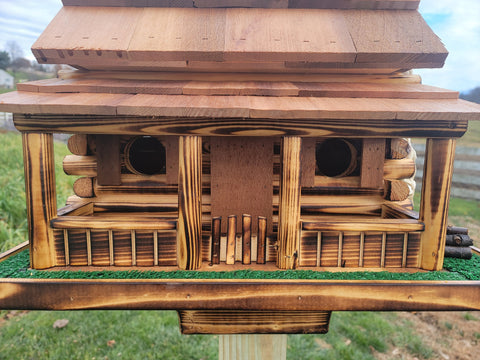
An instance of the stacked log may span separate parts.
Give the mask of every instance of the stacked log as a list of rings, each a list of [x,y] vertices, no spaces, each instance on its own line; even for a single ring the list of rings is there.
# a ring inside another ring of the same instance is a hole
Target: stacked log
[[[472,255],[472,249],[469,247],[473,245],[473,240],[469,237],[467,228],[464,228],[452,226],[448,226],[447,229],[446,241],[445,252],[445,257],[459,258],[464,259],[471,259]]]

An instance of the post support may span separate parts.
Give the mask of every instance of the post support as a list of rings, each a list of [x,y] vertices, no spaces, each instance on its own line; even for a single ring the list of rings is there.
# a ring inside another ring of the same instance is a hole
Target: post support
[[[287,335],[265,335],[219,335],[219,360],[286,360],[287,339]]]
[[[421,236],[421,255],[420,268],[427,270],[441,270],[443,266],[449,201],[456,141],[455,139],[435,139],[429,138],[426,143],[426,147],[420,208],[420,219],[425,225],[425,230]]]
[[[202,141],[201,137],[195,136],[179,136],[179,170],[178,193],[178,217],[177,240],[177,261],[180,268],[186,270],[194,270],[199,268],[201,264],[202,216]]]
[[[55,247],[53,233],[49,223],[57,214],[55,172],[53,140],[53,135],[48,133],[23,133],[22,135],[26,193],[28,226],[29,231],[30,251],[30,259],[32,268],[37,269],[45,269],[56,265]]]

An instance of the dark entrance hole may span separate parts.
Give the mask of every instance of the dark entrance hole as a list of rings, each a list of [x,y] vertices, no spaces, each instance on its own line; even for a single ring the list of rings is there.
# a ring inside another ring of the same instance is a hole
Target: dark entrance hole
[[[125,149],[126,163],[127,168],[132,172],[136,174],[145,175],[166,174],[166,153],[164,145],[156,138],[148,136],[133,138],[127,145]]]

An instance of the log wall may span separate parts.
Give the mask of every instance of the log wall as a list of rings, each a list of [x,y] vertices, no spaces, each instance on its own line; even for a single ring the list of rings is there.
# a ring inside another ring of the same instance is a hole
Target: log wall
[[[143,175],[132,173],[126,163],[125,148],[134,136],[119,136],[120,160],[120,184],[100,184],[97,178],[98,162],[96,136],[73,135],[69,142],[69,147],[73,154],[65,157],[63,167],[67,174],[80,176],[79,184],[93,184],[86,190],[79,186],[74,187],[77,197],[90,202],[87,208],[80,206],[72,213],[67,213],[52,222],[55,229],[55,251],[59,265],[130,266],[176,266],[178,203],[178,162],[171,159],[178,159],[178,137],[157,137],[166,147],[166,169],[159,174]],[[331,177],[321,175],[315,166],[302,164],[301,177],[300,212],[301,220],[312,223],[324,218],[357,221],[363,219],[400,218],[404,217],[395,207],[405,210],[405,196],[394,202],[402,192],[397,193],[383,184],[400,183],[415,174],[415,161],[406,157],[408,143],[399,146],[397,141],[387,140],[381,147],[362,152],[362,139],[352,139],[358,152],[357,163],[349,176]],[[201,244],[199,248],[201,261],[214,264],[221,263],[261,264],[276,261],[278,246],[277,239],[280,192],[280,139],[276,139],[272,151],[272,174],[273,188],[271,214],[271,224],[267,216],[237,216],[236,227],[229,238],[227,230],[227,216],[217,220],[224,226],[216,229],[212,224],[211,201],[211,166],[209,138],[203,138],[201,161],[202,194],[201,199]],[[396,232],[390,227],[384,231],[348,232],[351,226],[348,221],[338,223],[341,231],[304,229],[300,234],[295,267],[418,267],[419,233],[399,224]],[[362,158],[376,151],[378,159],[369,164],[381,172],[381,181],[370,181],[366,186],[361,176]],[[302,159],[316,160],[315,141],[302,147]],[[212,239],[216,239],[216,245],[212,246]],[[391,207],[385,208],[384,203],[389,203]]]

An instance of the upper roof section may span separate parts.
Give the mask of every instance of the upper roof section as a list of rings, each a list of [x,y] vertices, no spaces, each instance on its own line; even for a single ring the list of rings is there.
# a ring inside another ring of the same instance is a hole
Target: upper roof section
[[[253,8],[300,8],[323,9],[350,9],[401,10],[416,10],[421,0],[61,0],[65,6],[97,6],[104,7],[108,6],[113,7],[172,7],[217,8],[230,8],[234,7]]]
[[[66,5],[85,4],[106,5],[110,6],[64,6],[31,49],[40,63],[68,64],[79,68],[94,70],[123,70],[127,69],[154,70],[297,72],[353,72],[366,69],[388,72],[416,68],[434,68],[443,66],[448,53],[441,42],[416,10],[377,10],[415,8],[419,1],[363,0],[345,0],[341,1],[313,0],[284,1],[280,0],[235,0],[225,1],[203,0],[187,1],[135,0],[63,0]],[[195,4],[204,8],[176,7],[187,3]],[[317,7],[308,9],[278,8],[282,5],[294,7]],[[218,2],[225,6],[245,6],[236,8],[214,7]],[[255,4],[264,8],[247,8]],[[141,3],[148,7],[139,7]]]

